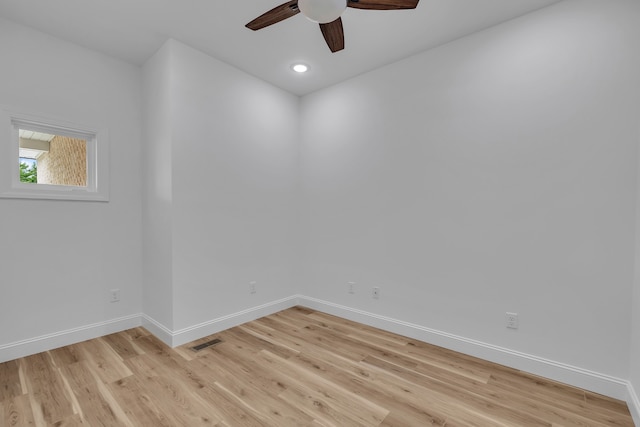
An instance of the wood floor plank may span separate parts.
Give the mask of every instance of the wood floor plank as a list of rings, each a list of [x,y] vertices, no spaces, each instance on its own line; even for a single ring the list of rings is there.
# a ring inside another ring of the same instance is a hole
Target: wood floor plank
[[[265,425],[264,418],[246,410],[243,406],[237,404],[237,398],[231,397],[214,384],[198,390],[195,392],[211,403],[211,407],[215,408],[215,412],[223,425],[243,427],[256,427]],[[286,426],[289,424],[283,423],[282,426]]]
[[[625,403],[617,400],[351,321],[302,307],[295,307],[198,340],[172,350],[143,328],[137,328],[0,364],[0,426],[143,426],[298,427],[302,426],[493,427],[603,427],[607,426],[632,427],[633,421]],[[191,347],[218,338],[219,344],[195,352]]]
[[[384,340],[391,343],[399,345],[406,345],[411,339],[364,325],[352,322],[338,317],[323,313],[314,312],[307,315],[304,319],[307,320],[317,321],[320,326],[328,327],[333,329],[346,335],[352,335],[366,337],[376,340]]]
[[[225,352],[225,346],[221,346],[203,357],[193,361],[192,364],[202,367],[201,371],[209,371],[211,375],[210,381],[214,382],[220,391],[240,402],[267,425],[294,426],[312,422],[312,418],[308,418],[299,408],[290,406],[285,402],[277,399],[278,394],[286,390],[289,385],[287,379],[274,374],[261,364],[257,364],[254,353],[247,355],[236,354],[232,352]]]
[[[75,344],[55,349],[48,351],[48,353],[53,362],[56,367],[61,367],[84,360],[86,360],[86,358],[81,351],[79,345]]]
[[[291,339],[284,333],[280,333],[275,329],[256,323],[252,324],[239,326],[238,329],[248,333],[264,341],[266,341],[276,346],[284,348],[290,352],[295,354],[300,352],[302,348],[302,344],[298,341]]]
[[[32,411],[36,423],[42,425],[43,423],[52,424],[60,421],[74,415],[74,411],[71,402],[70,397],[65,389],[61,376],[47,353],[41,353],[26,357],[20,360],[23,365],[24,372],[26,377],[27,389]]]
[[[518,380],[536,381],[537,389],[531,387],[530,383],[523,383],[515,381],[511,384],[495,381],[493,376],[485,391],[502,400],[509,399],[513,401],[520,410],[529,412],[544,411],[548,419],[560,425],[574,426],[593,425],[626,425],[628,418],[623,415],[627,410],[626,404],[618,406],[618,410],[612,413],[602,409],[594,411],[588,405],[584,397],[584,391],[576,388],[551,382],[522,372],[520,375],[512,375],[512,380]],[[525,395],[521,390],[532,390]],[[620,405],[620,401],[615,401]]]
[[[81,426],[86,427],[92,425],[90,424],[84,423],[79,414],[75,414],[71,416],[57,422],[49,427],[76,427]],[[94,424],[97,425],[107,425],[105,424]]]
[[[627,409],[626,403],[612,398],[588,391],[584,391],[586,405],[588,407],[601,409],[606,411],[606,413],[612,413],[619,414]]]
[[[336,354],[355,361],[359,361],[365,358],[368,354],[362,346],[345,336],[341,336],[337,333],[325,328],[312,324],[304,324],[301,326],[294,325],[287,319],[275,315],[257,320],[273,328],[283,330],[288,334],[304,343],[307,347],[309,345],[332,351]],[[336,345],[336,341],[340,341],[340,346]]]
[[[348,321],[339,321],[328,315],[323,314],[315,316],[309,316],[301,317],[298,313],[281,313],[281,316],[297,317],[298,322],[303,322],[311,318],[319,318],[323,320],[318,325],[325,329],[336,338],[347,338],[353,341],[351,346],[358,349],[355,353],[364,354],[376,354],[384,357],[390,352],[399,357],[404,357],[426,366],[439,368],[468,378],[473,381],[487,382],[490,375],[484,364],[471,367],[466,361],[458,361],[454,358],[439,354],[439,348],[429,347],[433,351],[429,353],[414,345],[412,341],[406,338],[395,340],[388,339],[384,340],[373,340],[369,338],[377,333],[388,336],[389,334],[370,327],[363,328],[349,327]],[[359,335],[355,332],[361,329],[367,330],[364,335]],[[328,322],[339,327],[327,326]],[[344,334],[342,337],[336,334]]]
[[[493,396],[484,396],[480,391],[483,384],[479,384],[475,387],[460,387],[454,382],[439,380],[434,379],[425,375],[420,375],[418,372],[395,365],[374,357],[364,359],[363,364],[375,367],[407,381],[407,382],[429,390],[436,389],[448,399],[452,401],[459,401],[464,402],[466,406],[472,407],[486,414],[490,414],[496,418],[512,424],[532,426],[549,426],[549,422],[529,414],[518,409],[513,409],[509,407],[510,400],[503,401],[494,399]]]
[[[312,354],[302,353],[291,359],[292,363],[296,363],[308,370],[316,373],[343,387],[363,396],[368,396],[372,401],[381,402],[390,412],[384,420],[386,424],[407,425],[444,425],[445,419],[435,412],[423,405],[419,406],[409,405],[403,400],[402,396],[398,396],[390,392],[387,388],[381,387],[374,381],[370,381],[372,374],[362,363],[338,358],[329,357],[321,352],[316,351]]]
[[[490,378],[488,385],[495,387],[499,387],[512,393],[519,393],[523,390],[527,390],[528,395],[543,402],[560,405],[578,407],[584,410],[586,402],[583,390],[536,376],[524,372],[507,374],[496,372]]]
[[[123,360],[115,350],[105,342],[103,338],[96,339],[82,342],[78,345],[83,353],[87,361],[94,365],[94,370],[102,379],[104,383],[110,383],[133,374],[123,362]]]
[[[118,356],[124,360],[138,355],[143,353],[144,351],[137,346],[133,340],[128,338],[123,334],[112,334],[102,337],[102,340],[111,347],[111,348]]]
[[[263,349],[267,349],[272,352],[286,358],[291,356],[297,354],[299,350],[293,350],[285,345],[274,344],[271,339],[263,339],[269,337],[262,337],[257,334],[250,333],[246,328],[239,327],[225,332],[221,337],[229,336],[235,343],[239,343],[238,350],[244,349],[257,352]]]
[[[134,375],[107,385],[111,391],[114,397],[132,423],[137,426],[150,425],[161,427],[171,427],[172,425],[169,419],[164,413],[160,403],[155,401],[141,384],[141,380]]]
[[[0,378],[2,378],[2,382],[0,384],[0,402],[24,394],[22,387],[19,370],[19,363],[15,360],[0,364]]]
[[[295,382],[297,392],[301,392],[306,395],[306,399],[319,409],[325,409],[329,407],[338,408],[346,416],[363,425],[379,425],[389,412],[386,408],[334,383],[312,371],[301,368],[297,365],[263,349],[259,354],[260,360],[266,363],[273,370]]]
[[[198,425],[215,425],[220,421],[215,414],[201,398],[195,395],[196,390],[207,386],[201,376],[195,373],[184,365],[185,361],[179,357],[173,358],[165,355],[169,350],[165,345],[165,350],[151,354],[144,354],[124,360],[134,375],[111,384],[111,389],[123,390],[125,395],[115,396],[128,410],[128,405],[135,405],[131,410],[136,420],[146,413],[151,419],[158,419],[156,425],[184,425],[188,422]]]
[[[61,373],[69,385],[77,403],[79,406],[80,418],[85,421],[90,425],[98,425],[102,424],[111,425],[124,425],[133,427],[133,423],[129,419],[102,382],[100,376],[94,372],[88,361],[82,361],[61,368]]]
[[[414,370],[433,376],[433,367],[437,366],[446,370],[459,371],[458,373],[486,383],[488,381],[489,371],[485,362],[444,349],[400,337],[400,340],[389,340],[393,342],[384,344],[387,350],[391,349],[397,353],[406,354],[423,362],[430,367],[428,372],[423,371],[422,364],[416,364]],[[379,332],[373,328],[365,327],[356,330],[357,334],[350,332],[350,322],[322,313],[314,313],[306,317],[321,320],[321,325],[340,330],[351,338],[367,340],[369,345],[380,347],[381,340],[377,339],[367,339]],[[549,410],[549,418],[556,422],[568,425],[584,425],[585,420],[581,418],[576,419],[575,423],[567,420],[563,409],[556,412]],[[599,417],[594,414],[591,423],[606,422],[617,426],[616,416],[610,417],[605,414]],[[515,370],[507,368],[501,373],[518,374]],[[588,410],[583,406],[579,408],[571,408],[583,412]],[[500,396],[499,392],[494,391],[494,396]],[[305,319],[297,316],[298,321]],[[402,345],[397,344],[408,344],[406,348]],[[491,369],[495,369],[495,365],[491,365]],[[519,403],[526,404],[526,400]],[[617,409],[624,409],[619,405]],[[471,370],[469,366],[475,367]],[[466,384],[467,387],[473,384]],[[567,388],[562,391],[567,392]],[[582,397],[582,391],[579,396]]]
[[[220,420],[211,417],[211,412],[198,396],[185,386],[182,380],[176,376],[168,377],[161,375],[148,377],[142,382],[145,392],[162,405],[163,412],[169,420],[171,425],[180,426],[206,426],[216,425]]]
[[[10,426],[34,426],[36,425],[33,414],[29,397],[26,395],[21,395],[6,399],[0,403],[0,425],[9,427]]]

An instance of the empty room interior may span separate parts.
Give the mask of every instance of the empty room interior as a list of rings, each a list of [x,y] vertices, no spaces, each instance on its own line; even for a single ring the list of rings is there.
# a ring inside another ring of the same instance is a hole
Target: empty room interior
[[[399,426],[640,425],[640,0],[419,0],[349,0],[329,23],[313,23],[302,0],[285,3],[260,1],[92,1],[0,0],[0,425],[394,425]],[[279,13],[276,23],[254,30],[252,18]],[[65,158],[79,159],[80,172],[67,173]],[[169,403],[160,398],[169,390],[180,397]],[[307,66],[305,74],[292,70],[297,63]]]

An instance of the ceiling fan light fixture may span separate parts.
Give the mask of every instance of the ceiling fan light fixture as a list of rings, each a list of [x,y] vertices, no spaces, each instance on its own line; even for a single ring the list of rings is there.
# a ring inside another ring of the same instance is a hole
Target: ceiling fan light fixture
[[[310,20],[321,24],[333,22],[343,13],[347,6],[347,0],[298,0],[298,6],[301,13]]]

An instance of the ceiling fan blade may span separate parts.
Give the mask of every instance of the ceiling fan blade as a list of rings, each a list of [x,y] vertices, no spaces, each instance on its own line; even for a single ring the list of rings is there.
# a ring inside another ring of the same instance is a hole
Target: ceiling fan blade
[[[390,10],[409,9],[413,9],[417,7],[419,0],[348,0],[347,6],[352,8],[376,10]]]
[[[299,13],[298,0],[292,0],[282,4],[272,9],[246,24],[246,27],[255,31],[266,27],[291,17]]]
[[[328,46],[332,52],[336,52],[344,49],[344,38],[343,27],[342,22],[340,16],[337,19],[329,23],[323,24],[319,24],[323,35]]]

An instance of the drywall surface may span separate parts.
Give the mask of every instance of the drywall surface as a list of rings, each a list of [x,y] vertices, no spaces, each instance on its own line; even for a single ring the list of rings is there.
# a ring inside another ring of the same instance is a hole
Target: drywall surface
[[[635,420],[636,424],[640,424],[640,172],[638,175],[638,191],[636,201],[636,260],[635,277],[632,301],[632,317],[630,359],[630,371],[629,380],[631,385],[630,390],[630,394],[629,405]],[[640,114],[637,119],[638,127],[638,143],[640,147]],[[637,163],[640,165],[640,156]],[[640,2],[637,7],[640,9]],[[640,27],[637,31],[640,32]],[[637,37],[640,38],[640,33]]]
[[[160,131],[159,139],[170,140],[171,153],[165,173],[170,175],[162,186],[162,191],[169,189],[169,194],[164,199],[169,205],[160,209],[170,211],[171,236],[158,243],[165,259],[170,259],[173,324],[172,329],[177,332],[295,294],[294,266],[296,221],[296,179],[298,156],[298,98],[174,40],[167,42],[170,91],[168,99],[170,111],[169,128]],[[250,282],[255,282],[256,293],[250,293]]]
[[[98,324],[137,314],[141,311],[141,230],[139,166],[141,158],[140,145],[140,72],[138,68],[4,20],[0,20],[0,55],[3,59],[0,69],[0,104],[20,112],[106,129],[110,148],[110,202],[94,202],[0,199],[0,290],[0,326],[0,346],[62,331]],[[120,288],[120,302],[110,303],[111,288]],[[0,143],[9,145],[7,129],[1,129]]]
[[[632,329],[631,333],[630,368],[629,380],[631,385],[630,390],[630,400],[629,405],[632,410],[636,424],[640,423],[640,280],[638,277],[638,267],[636,267],[636,278],[633,299]]]
[[[605,2],[581,0],[564,2],[301,98],[303,217],[305,262],[301,294],[388,317],[618,378],[628,378],[632,282],[633,278],[638,121],[638,51],[636,2]],[[504,327],[506,311],[519,313],[519,330]],[[372,287],[380,287],[380,299],[371,298]],[[356,282],[354,295],[347,292],[348,281]]]
[[[143,68],[143,166],[141,175],[143,184],[142,203],[143,231],[143,309],[144,314],[168,329],[173,328],[172,249],[172,169],[171,146],[172,141],[171,64],[171,50],[169,44],[165,44],[158,52],[146,62]]]

